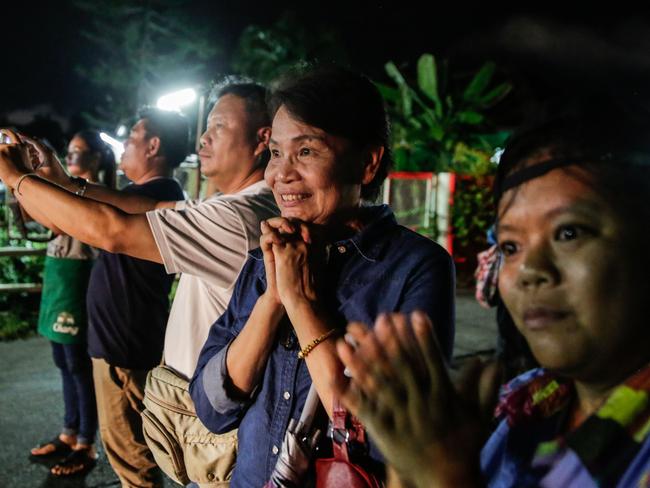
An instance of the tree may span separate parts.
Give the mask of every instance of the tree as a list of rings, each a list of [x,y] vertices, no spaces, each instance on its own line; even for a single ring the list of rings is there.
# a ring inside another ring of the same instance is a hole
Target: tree
[[[509,132],[495,130],[486,114],[487,110],[500,102],[513,89],[510,83],[492,84],[496,68],[493,62],[486,62],[471,78],[467,84],[458,84],[457,80],[449,83],[449,71],[445,62],[438,68],[434,55],[424,53],[417,62],[417,83],[409,83],[393,62],[386,63],[385,69],[395,86],[376,83],[387,103],[393,123],[393,149],[397,170],[448,171],[478,175],[489,173],[496,167],[489,161],[497,147],[502,147]]]
[[[346,51],[336,33],[329,29],[309,24],[309,30],[292,13],[285,13],[271,27],[263,27],[256,25],[249,25],[241,34],[231,63],[234,70],[240,74],[248,76],[260,82],[269,83],[280,75],[303,64],[314,62],[336,62],[343,65],[347,64],[347,58]]]
[[[84,118],[92,125],[98,127],[113,127],[120,122],[129,119],[140,106],[153,103],[153,98],[166,86],[173,84],[204,82],[212,77],[206,73],[207,64],[220,52],[207,36],[207,29],[186,17],[182,9],[185,0],[148,0],[143,2],[106,0],[76,0],[75,5],[87,14],[90,20],[87,28],[82,29],[82,34],[92,48],[93,60],[90,64],[78,64],[75,71],[92,84],[93,88],[100,94],[92,110],[84,112]]]

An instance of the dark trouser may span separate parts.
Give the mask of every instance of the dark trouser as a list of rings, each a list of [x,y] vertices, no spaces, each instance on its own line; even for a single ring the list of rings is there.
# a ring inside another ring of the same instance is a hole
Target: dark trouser
[[[69,435],[77,435],[77,442],[84,444],[94,444],[97,427],[97,410],[92,372],[92,364],[86,350],[86,344],[62,344],[51,342],[54,362],[61,372],[63,385],[64,411],[64,424],[63,433]]]

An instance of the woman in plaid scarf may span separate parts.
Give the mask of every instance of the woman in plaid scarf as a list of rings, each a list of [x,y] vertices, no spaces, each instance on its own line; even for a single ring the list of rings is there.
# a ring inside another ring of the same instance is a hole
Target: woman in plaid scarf
[[[427,318],[417,312],[409,318],[398,315],[380,318],[372,331],[356,323],[347,328],[357,348],[340,341],[337,349],[353,378],[349,385],[338,385],[347,406],[360,417],[405,486],[487,486],[502,487],[541,486],[649,486],[650,474],[650,332],[648,325],[650,233],[646,231],[650,217],[650,124],[647,117],[615,105],[608,106],[600,99],[566,109],[565,113],[517,136],[508,146],[499,165],[496,186],[498,244],[503,263],[499,271],[498,286],[501,297],[541,366],[516,378],[503,388],[496,414],[499,425],[484,444],[478,407],[489,397],[484,375],[476,374],[474,389],[465,381],[460,389],[453,388]]]

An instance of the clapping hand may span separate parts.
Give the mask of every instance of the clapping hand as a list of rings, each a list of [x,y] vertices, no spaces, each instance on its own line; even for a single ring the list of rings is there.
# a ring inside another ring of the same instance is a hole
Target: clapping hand
[[[334,386],[336,393],[351,412],[359,417],[389,463],[403,480],[422,487],[445,486],[472,486],[480,483],[479,452],[484,439],[478,402],[480,396],[468,393],[478,391],[480,385],[486,383],[485,374],[476,371],[464,379],[466,384],[457,389],[452,383],[429,318],[421,312],[415,312],[408,318],[401,314],[383,315],[378,318],[373,331],[358,322],[348,325],[348,342],[341,340],[337,345],[339,356],[350,374],[351,382],[341,382]]]

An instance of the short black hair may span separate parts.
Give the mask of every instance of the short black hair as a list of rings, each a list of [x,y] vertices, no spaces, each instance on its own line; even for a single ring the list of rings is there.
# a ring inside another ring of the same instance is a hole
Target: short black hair
[[[267,106],[268,91],[266,87],[247,78],[230,76],[224,78],[213,86],[209,98],[210,103],[214,103],[223,96],[230,95],[236,96],[244,101],[247,115],[247,136],[250,143],[255,146],[258,144],[257,133],[261,127],[271,127],[271,120]],[[270,158],[270,152],[267,150],[262,153],[258,159],[258,165],[262,167],[266,166]]]
[[[376,198],[392,164],[392,156],[390,148],[390,126],[383,99],[377,87],[365,76],[340,67],[329,65],[311,67],[301,74],[292,72],[281,79],[271,95],[269,105],[272,117],[282,105],[295,117],[302,122],[318,128],[330,134],[345,138],[356,148],[364,149],[370,146],[384,146],[384,153],[377,172],[373,180],[368,185],[362,185],[361,197],[368,200]],[[356,175],[360,176],[363,168],[359,167]]]
[[[155,107],[144,107],[138,113],[138,119],[145,119],[145,128],[147,137],[158,137],[160,140],[160,153],[164,157],[169,168],[175,168],[181,164],[185,159],[188,153],[189,143],[189,125],[186,117],[179,112],[163,110]]]

